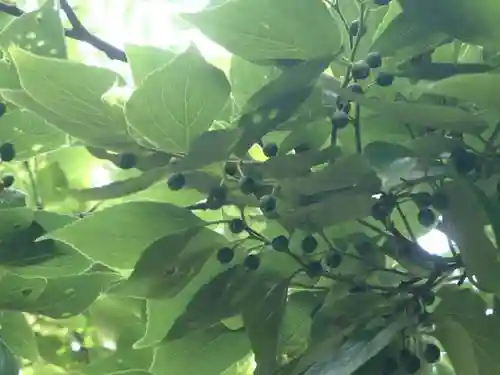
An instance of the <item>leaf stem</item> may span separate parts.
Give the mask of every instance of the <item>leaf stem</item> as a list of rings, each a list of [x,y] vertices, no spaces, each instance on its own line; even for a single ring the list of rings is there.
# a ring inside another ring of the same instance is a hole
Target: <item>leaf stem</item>
[[[38,187],[37,186],[35,177],[31,167],[28,160],[27,160],[23,162],[23,166],[26,171],[28,175],[29,180],[36,206],[39,210],[43,209],[43,203],[38,191]]]

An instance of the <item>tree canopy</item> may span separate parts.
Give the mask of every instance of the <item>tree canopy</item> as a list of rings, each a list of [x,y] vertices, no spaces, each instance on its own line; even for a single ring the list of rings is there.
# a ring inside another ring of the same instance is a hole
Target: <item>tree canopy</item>
[[[195,42],[180,48],[128,42],[123,49],[90,30],[83,17],[86,1],[45,0],[31,10],[26,2],[0,1],[0,375],[58,375],[493,375],[500,374],[500,246],[500,104],[497,87],[500,82],[500,2],[487,0],[213,0],[204,7],[176,12],[177,22],[187,30],[197,30],[227,53],[228,59],[210,59]],[[84,44],[119,65],[119,69],[87,62],[77,48]],[[431,251],[419,241],[425,234],[441,232],[447,240]]]

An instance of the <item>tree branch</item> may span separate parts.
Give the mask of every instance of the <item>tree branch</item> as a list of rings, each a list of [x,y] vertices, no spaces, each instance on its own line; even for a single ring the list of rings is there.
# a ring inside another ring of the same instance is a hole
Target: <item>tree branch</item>
[[[60,0],[61,8],[66,15],[72,27],[71,29],[65,29],[64,32],[66,37],[86,43],[107,55],[109,59],[127,62],[127,58],[124,51],[112,45],[88,31],[79,20],[76,14],[66,0]],[[26,13],[15,5],[2,3],[0,1],[0,12],[2,12],[17,17],[21,16]]]

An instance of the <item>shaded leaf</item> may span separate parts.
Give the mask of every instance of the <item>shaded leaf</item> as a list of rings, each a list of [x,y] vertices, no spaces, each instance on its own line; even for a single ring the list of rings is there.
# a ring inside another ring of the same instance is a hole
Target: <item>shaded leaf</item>
[[[193,333],[179,340],[168,342],[164,342],[157,348],[154,361],[151,368],[154,373],[179,372],[191,374],[218,375],[246,356],[250,351],[250,346],[247,336],[241,332],[229,332],[220,326],[216,326],[207,330]]]
[[[189,211],[173,205],[156,202],[129,202],[113,206],[85,217],[73,223],[48,234],[46,237],[69,244],[95,261],[100,262],[112,267],[123,268],[133,268],[143,251],[150,245],[160,238],[165,236],[183,231],[190,227],[201,227],[207,224]],[[102,246],[106,247],[104,252]]]
[[[19,356],[32,361],[37,361],[39,357],[38,349],[34,334],[32,329],[26,318],[22,312],[6,311],[2,311],[0,314],[0,336],[2,340],[12,352]]]

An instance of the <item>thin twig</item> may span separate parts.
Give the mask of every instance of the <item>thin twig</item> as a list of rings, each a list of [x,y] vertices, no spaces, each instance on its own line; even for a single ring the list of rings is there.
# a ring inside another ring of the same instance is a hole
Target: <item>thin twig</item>
[[[43,203],[39,194],[36,182],[35,176],[29,164],[29,160],[28,162],[27,160],[23,162],[23,166],[26,171],[27,172],[33,194],[33,196],[35,200],[36,207],[39,209],[43,209]]]
[[[109,59],[127,62],[127,57],[124,51],[114,46],[93,34],[88,31],[79,20],[72,8],[69,5],[66,0],[61,0],[61,8],[65,13],[72,26],[72,29],[65,29],[64,33],[66,37],[86,43],[92,46],[98,50],[106,54]],[[19,17],[27,13],[15,5],[3,3],[0,2],[0,12],[8,14],[15,17]]]

